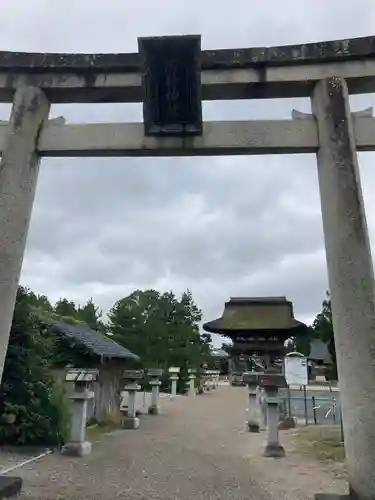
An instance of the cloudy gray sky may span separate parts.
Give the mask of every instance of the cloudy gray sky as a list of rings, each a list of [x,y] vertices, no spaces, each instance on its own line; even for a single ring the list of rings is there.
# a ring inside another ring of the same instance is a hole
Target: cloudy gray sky
[[[190,288],[207,321],[219,316],[229,296],[285,295],[294,302],[296,317],[310,322],[319,310],[327,284],[327,279],[315,160],[313,155],[244,157],[143,159],[51,159],[43,160],[21,281],[38,293],[46,293],[52,301],[65,296],[82,303],[91,297],[106,311],[114,301],[137,288],[153,287],[163,291],[171,289],[177,293]],[[371,0],[233,0],[220,2],[212,0],[64,0],[2,0],[0,7],[0,50],[55,52],[133,52],[137,50],[137,36],[201,33],[203,49],[230,48],[298,43],[370,35],[375,24],[375,3]],[[307,112],[311,107],[307,99],[204,103],[204,118],[208,120],[231,119],[288,118],[293,107]],[[95,105],[53,106],[52,116],[64,115],[69,122],[141,121],[141,105]],[[375,154],[360,154],[361,172],[371,237],[375,241],[375,200],[370,196],[375,188]],[[359,109],[375,104],[373,95],[352,98],[353,109]],[[0,119],[6,118],[10,107],[2,106]]]

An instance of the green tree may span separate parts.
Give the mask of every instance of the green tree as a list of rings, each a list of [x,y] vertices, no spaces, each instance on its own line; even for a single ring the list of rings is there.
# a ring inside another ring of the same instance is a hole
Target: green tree
[[[328,374],[329,378],[337,380],[337,364],[332,317],[332,312],[330,295],[328,291],[326,293],[326,298],[323,302],[321,312],[317,316],[314,321],[312,325],[313,337],[322,340],[327,346],[332,359],[333,366],[331,372]]]
[[[35,297],[26,289],[19,286],[16,302],[0,392],[0,444],[57,445],[64,443],[68,429],[68,422],[64,404],[62,391],[59,390],[49,369],[50,350],[52,349],[53,339],[49,340],[43,337],[40,332],[38,322],[33,313],[31,303]]]
[[[77,311],[75,315],[76,318],[86,323],[91,329],[100,331],[105,333],[106,327],[101,319],[103,314],[101,309],[95,305],[91,297],[84,306],[79,306]]]
[[[194,302],[192,295],[189,290],[183,293],[179,299],[171,292],[162,293],[152,289],[143,291],[138,290],[116,302],[109,312],[109,331],[113,338],[122,345],[139,355],[141,359],[141,364],[144,368],[156,366],[166,369],[170,366],[177,366],[181,367],[182,374],[187,373],[187,368],[197,368],[204,362],[204,358],[208,353],[208,343],[210,338],[201,336],[199,332],[199,322],[201,321],[202,313]]]
[[[26,301],[27,299],[28,304],[33,308],[40,309],[47,312],[53,312],[53,308],[47,296],[43,295],[37,295],[32,291],[28,289],[24,288],[25,294],[24,300]]]
[[[306,332],[303,333],[295,338],[295,351],[307,356],[310,354],[310,347],[311,341],[314,335],[313,332],[313,328],[309,327]]]
[[[65,298],[60,298],[56,303],[54,308],[54,312],[59,315],[62,316],[70,317],[75,318],[77,315],[77,310],[74,301],[69,301]]]

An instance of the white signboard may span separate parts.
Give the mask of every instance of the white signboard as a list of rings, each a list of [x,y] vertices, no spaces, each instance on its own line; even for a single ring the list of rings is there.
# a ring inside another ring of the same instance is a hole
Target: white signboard
[[[284,373],[286,381],[288,385],[304,386],[308,385],[308,378],[307,357],[290,357],[286,356],[284,360],[285,373]]]

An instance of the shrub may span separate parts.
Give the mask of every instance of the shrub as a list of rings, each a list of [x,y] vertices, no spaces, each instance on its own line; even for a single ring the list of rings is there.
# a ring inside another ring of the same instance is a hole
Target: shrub
[[[48,365],[49,353],[52,346],[41,334],[36,320],[31,312],[26,289],[19,286],[14,314],[0,392],[0,444],[23,445],[39,445],[58,446],[63,444],[66,439],[69,427],[69,421],[62,387],[57,385]]]

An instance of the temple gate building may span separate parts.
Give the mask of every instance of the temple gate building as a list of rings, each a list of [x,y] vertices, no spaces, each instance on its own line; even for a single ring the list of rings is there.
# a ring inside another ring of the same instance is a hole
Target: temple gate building
[[[226,336],[232,341],[232,346],[225,348],[231,357],[229,369],[234,383],[237,379],[234,374],[241,374],[254,368],[254,364],[256,357],[262,361],[265,368],[271,367],[277,359],[283,357],[285,353],[285,341],[289,338],[305,334],[308,326],[294,318],[292,302],[288,301],[285,297],[232,297],[225,305],[222,317],[204,324],[203,329],[208,332]]]

